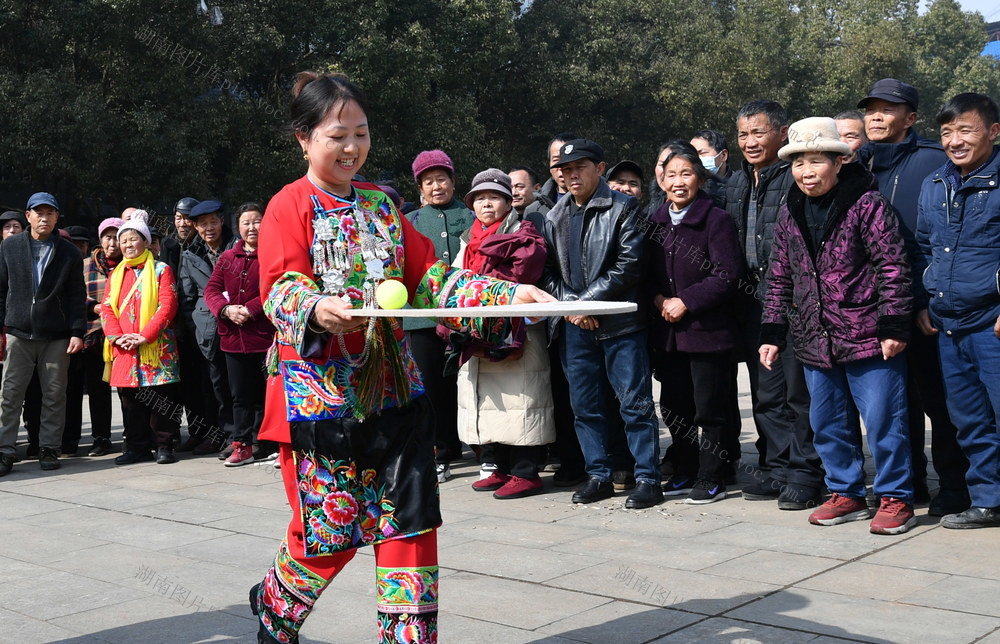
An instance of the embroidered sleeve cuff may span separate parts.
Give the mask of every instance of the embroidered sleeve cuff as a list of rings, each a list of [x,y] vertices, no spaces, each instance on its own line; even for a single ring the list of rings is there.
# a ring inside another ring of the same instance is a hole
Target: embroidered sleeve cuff
[[[271,287],[264,308],[265,313],[275,327],[277,339],[284,344],[295,347],[304,358],[310,349],[314,349],[321,336],[310,331],[307,324],[318,301],[326,297],[312,279],[301,273],[288,272],[276,281]],[[318,342],[321,350],[323,342]]]
[[[879,341],[890,339],[897,340],[903,342],[909,342],[910,338],[911,321],[910,316],[894,315],[886,315],[878,318],[876,332]]]
[[[787,324],[769,323],[763,323],[761,328],[759,341],[761,345],[766,344],[776,345],[780,351],[784,351],[786,347],[786,342],[788,329]]]

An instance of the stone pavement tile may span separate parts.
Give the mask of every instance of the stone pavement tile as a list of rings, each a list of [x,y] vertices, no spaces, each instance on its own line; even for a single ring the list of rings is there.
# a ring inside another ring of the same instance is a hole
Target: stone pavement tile
[[[65,629],[48,622],[0,607],[0,637],[6,642],[15,642],[29,644],[48,642],[66,641],[78,635],[75,631]]]
[[[548,493],[525,499],[499,501],[487,494],[470,490],[453,491],[449,498],[447,489],[441,491],[442,503],[460,512],[494,516],[505,519],[514,519],[547,523],[552,521],[574,516],[580,511],[570,503],[571,492],[560,492]]]
[[[171,503],[182,497],[169,493],[125,488],[115,485],[102,484],[103,490],[90,490],[84,494],[68,496],[64,500],[74,504],[110,510],[127,511],[138,510],[145,507]]]
[[[182,642],[224,641],[228,640],[251,641],[257,627],[255,619],[248,608],[244,617],[217,610],[197,610],[182,601],[156,595],[142,597],[112,605],[95,608],[52,620],[51,624],[109,642],[155,644],[176,644]]]
[[[701,572],[740,579],[765,582],[777,585],[788,585],[844,563],[837,559],[819,557],[763,550],[759,550],[702,570]]]
[[[22,577],[5,582],[0,588],[0,605],[6,609],[28,615],[41,620],[47,620],[96,607],[119,603],[131,599],[133,595],[132,591],[117,585],[62,571],[48,571],[48,573],[37,576]]]
[[[815,641],[816,635],[811,633],[778,628],[766,625],[725,618],[709,618],[698,623],[679,630],[669,635],[652,641],[651,644],[672,644],[696,642],[708,644],[770,644],[779,642],[783,644],[796,644]]]
[[[796,588],[780,592],[727,613],[727,617],[846,638],[877,642],[969,642],[991,631],[1000,624],[1000,620],[989,617],[827,593]]]
[[[44,563],[55,554],[52,548],[46,545],[45,538],[56,533],[52,530],[52,525],[59,525],[58,538],[58,549],[62,554],[90,548],[107,543],[90,535],[83,535],[76,531],[72,525],[66,525],[50,522],[43,525],[34,525],[27,522],[34,517],[28,517],[20,520],[0,520],[0,539],[3,555],[19,561]]]
[[[24,494],[2,491],[0,495],[0,516],[7,520],[19,518],[72,508],[74,504],[65,502],[30,496]]]
[[[118,478],[117,484],[126,488],[162,492],[169,492],[185,490],[184,495],[191,495],[190,488],[207,485],[214,482],[208,480],[182,475],[174,475],[158,472],[154,473]]]
[[[799,554],[848,560],[871,553],[885,546],[892,545],[892,537],[870,534],[867,522],[860,521],[834,526],[815,526],[808,523],[806,515],[800,514],[802,521],[801,527],[786,527],[753,523],[742,523],[729,526],[708,533],[701,537],[704,541],[742,546],[755,549],[765,549]]]
[[[442,582],[440,590],[441,603],[449,612],[475,619],[482,619],[488,614],[490,621],[527,630],[533,630],[568,616],[578,614],[609,602],[608,598],[541,585],[484,576],[465,571],[448,576],[447,583]],[[594,592],[601,592],[601,588],[589,588]]]
[[[59,537],[62,541],[64,531],[86,538],[121,543],[151,550],[156,550],[218,537],[222,534],[219,530],[140,516],[127,513],[93,508],[79,507],[73,509],[56,512],[40,517],[28,517],[22,522],[48,529],[53,525],[61,526]]]
[[[372,591],[370,596],[331,586],[324,593],[316,603],[313,610],[300,631],[300,641],[304,644],[378,644],[377,604],[374,594],[374,572],[370,579]]]
[[[3,478],[3,487],[7,492],[16,489],[17,493],[36,498],[42,498],[63,501],[67,498],[90,494],[97,494],[108,489],[107,480],[112,480],[114,476],[108,475],[111,479],[106,479],[101,482],[89,482],[78,480],[63,468],[59,470],[62,474],[34,479],[30,482],[16,487],[7,485],[8,477]],[[9,481],[16,484],[18,481]]]
[[[0,556],[0,584],[13,580],[40,576],[50,574],[52,570],[46,567],[32,563]]]
[[[241,616],[248,609],[247,599],[249,588],[262,579],[267,569],[266,565],[255,569],[249,566],[238,568],[210,562],[194,561],[179,566],[173,559],[161,560],[154,553],[142,568],[126,578],[117,581],[121,586],[133,591],[179,601],[182,597],[185,604],[200,606],[207,610],[225,610]]]
[[[157,555],[171,554],[190,559],[213,562],[241,568],[252,567],[261,567],[262,572],[272,562],[281,542],[281,538],[267,538],[241,534],[226,534],[217,538],[198,542],[162,551]]]
[[[116,543],[106,543],[91,548],[65,553],[54,553],[44,560],[46,567],[52,570],[69,572],[90,578],[123,585],[126,580],[139,577],[144,569],[154,570],[153,563],[158,567],[168,566],[181,569],[197,565],[197,561],[190,558],[164,553],[153,552],[147,549]]]
[[[945,578],[946,574],[926,572],[893,566],[876,565],[864,562],[851,562],[817,576],[795,583],[796,587],[863,598],[891,601],[897,601],[906,594],[922,589]]]
[[[599,534],[597,530],[568,526],[560,522],[543,523],[491,516],[486,509],[486,515],[480,515],[474,520],[469,520],[458,523],[449,522],[447,518],[439,532],[439,538],[446,535],[450,538],[461,538],[465,540],[475,540],[535,548],[545,548],[579,540]],[[501,503],[515,503],[518,501],[497,501]]]
[[[633,602],[662,606],[710,615],[716,615],[778,590],[780,586],[752,581],[734,579],[649,565],[632,566],[616,562],[609,562],[547,581],[545,585],[591,593]]]
[[[621,644],[646,642],[660,635],[683,628],[704,618],[698,615],[662,608],[620,601],[614,601],[576,615],[562,619],[537,629],[537,632],[561,636],[572,640],[596,644],[605,644],[612,641]]]
[[[613,532],[608,531],[592,537],[551,546],[550,550],[581,555],[608,554],[617,562],[626,563],[635,568],[639,564],[649,564],[681,570],[697,571],[746,554],[753,550],[747,548],[722,544],[705,543],[696,539],[638,538],[627,533]]]
[[[984,553],[995,553],[1000,532],[992,529],[962,530],[951,530],[943,528],[936,528],[904,541],[890,548],[865,558],[865,562],[905,567],[920,570],[1000,580],[1000,556],[980,556]]]
[[[603,505],[573,506],[573,514],[558,521],[559,525],[571,526],[601,531],[611,530],[618,533],[632,535],[638,538],[679,539],[705,534],[736,524],[735,520],[710,514],[704,514],[697,512],[694,506],[682,506],[682,510],[678,511],[661,506],[640,511],[624,510],[624,498],[611,506]]]
[[[898,600],[903,603],[930,607],[953,611],[1000,617],[1000,581],[970,577],[953,575],[905,595]]]
[[[230,503],[239,506],[249,506],[274,510],[286,510],[290,508],[284,490],[280,483],[275,481],[270,484],[258,485],[231,483],[220,483],[214,482],[186,490],[178,493],[193,499],[206,499],[213,502]]]
[[[267,538],[283,538],[292,515],[290,509],[281,510],[263,509],[253,509],[245,513],[224,519],[204,523],[204,527],[210,527],[237,533],[249,534]]]
[[[439,560],[443,565],[460,570],[532,582],[541,582],[608,561],[611,553],[606,556],[582,556],[500,543],[488,543],[480,541],[470,541],[457,545],[440,549]]]
[[[256,510],[251,506],[200,498],[184,498],[137,510],[137,514],[177,522],[181,522],[193,524],[203,524],[245,515]]]
[[[977,640],[976,644],[1000,644],[1000,626],[998,629],[994,631],[985,637],[979,640]]]

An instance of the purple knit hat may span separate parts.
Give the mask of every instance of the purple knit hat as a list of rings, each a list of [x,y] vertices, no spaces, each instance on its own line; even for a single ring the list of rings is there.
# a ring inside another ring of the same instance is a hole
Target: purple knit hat
[[[454,174],[454,166],[452,161],[448,155],[442,150],[436,149],[437,150],[424,151],[418,154],[412,165],[414,179],[419,183],[421,174],[432,168],[445,168],[450,174]]]
[[[104,231],[110,228],[120,229],[124,223],[124,220],[118,217],[111,217],[103,220],[98,227],[98,236],[100,237]]]

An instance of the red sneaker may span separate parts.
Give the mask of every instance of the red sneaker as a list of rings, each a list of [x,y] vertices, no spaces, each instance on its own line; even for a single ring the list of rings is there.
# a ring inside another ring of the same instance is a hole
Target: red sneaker
[[[512,499],[521,498],[542,493],[543,491],[543,485],[541,479],[537,477],[530,479],[515,476],[511,476],[507,482],[493,494],[494,498],[501,499]]]
[[[234,467],[249,464],[254,462],[254,458],[251,445],[238,442],[232,442],[233,451],[230,455],[224,462],[225,467]]]
[[[840,524],[846,522],[867,519],[872,515],[864,499],[845,496],[834,493],[831,498],[813,512],[809,518],[810,523],[827,526]]]
[[[874,534],[881,534],[892,535],[905,533],[917,524],[912,505],[898,499],[890,497],[882,497],[879,509],[870,525],[870,532]]]
[[[487,477],[479,480],[472,484],[473,489],[477,491],[491,491],[498,490],[509,481],[512,476],[495,471]]]

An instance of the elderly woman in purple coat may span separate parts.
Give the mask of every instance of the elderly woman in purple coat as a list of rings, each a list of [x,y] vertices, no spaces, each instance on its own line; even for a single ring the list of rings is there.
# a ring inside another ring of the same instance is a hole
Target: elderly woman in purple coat
[[[701,189],[710,175],[701,162],[697,152],[688,142],[674,141],[665,146],[663,187],[668,201],[651,216],[645,247],[650,272],[648,294],[654,318],[650,333],[655,377],[661,382],[660,410],[674,442],[668,454],[676,473],[664,484],[664,496],[687,496],[687,504],[706,504],[726,498],[725,480],[730,457],[729,446],[736,442],[735,427],[727,414],[734,376],[732,352],[737,344],[736,290],[744,261],[734,222],[727,212],[715,206],[710,196]]]
[[[790,325],[795,354],[802,361],[811,398],[810,421],[815,433],[814,446],[824,465],[831,498],[809,516],[811,524],[832,525],[871,517],[865,498],[862,445],[851,418],[853,396],[865,425],[876,472],[873,489],[881,504],[869,528],[873,534],[900,534],[914,526],[912,471],[907,426],[906,367],[904,351],[909,337],[912,302],[908,262],[895,210],[878,191],[874,177],[860,164],[842,162],[851,149],[840,141],[833,118],[813,117],[796,122],[789,128],[789,143],[778,151],[780,159],[791,161],[794,185],[776,223],[762,320],[760,361],[769,370],[783,346]]]

